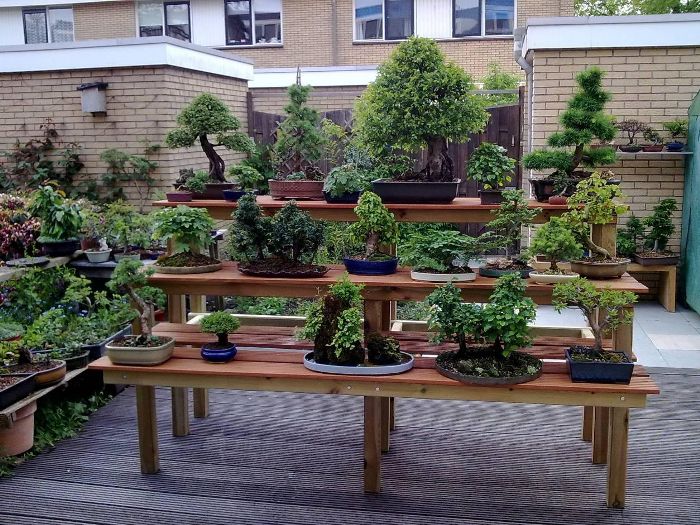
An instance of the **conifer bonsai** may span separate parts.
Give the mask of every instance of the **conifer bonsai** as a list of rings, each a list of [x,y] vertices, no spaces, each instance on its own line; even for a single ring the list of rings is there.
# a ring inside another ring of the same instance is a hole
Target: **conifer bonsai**
[[[397,258],[382,252],[381,248],[395,244],[398,240],[398,227],[393,214],[383,205],[379,196],[371,192],[364,192],[360,198],[354,210],[358,220],[350,225],[348,232],[350,244],[364,245],[364,251],[356,257],[345,257],[344,261],[349,273],[383,275],[396,272]]]
[[[226,362],[231,360],[235,355],[237,351],[236,346],[228,341],[228,335],[234,333],[240,326],[240,321],[235,317],[229,313],[222,311],[216,311],[204,317],[200,324],[202,332],[214,334],[217,336],[217,342],[204,344],[201,351],[201,356],[206,360],[214,362]]]
[[[654,208],[652,214],[642,219],[633,216],[629,218],[623,230],[618,233],[618,252],[627,257],[633,257],[639,263],[643,265],[664,264],[677,264],[678,256],[667,250],[666,246],[670,237],[675,233],[675,226],[672,220],[672,215],[678,208],[676,200],[671,197],[660,201]]]
[[[558,262],[581,258],[583,252],[583,248],[564,220],[558,217],[552,217],[549,221],[538,228],[532,240],[527,253],[533,257],[541,254],[550,264],[550,268],[542,272],[531,272],[530,277],[537,282],[550,283],[577,277],[577,275],[563,270],[558,266]]]

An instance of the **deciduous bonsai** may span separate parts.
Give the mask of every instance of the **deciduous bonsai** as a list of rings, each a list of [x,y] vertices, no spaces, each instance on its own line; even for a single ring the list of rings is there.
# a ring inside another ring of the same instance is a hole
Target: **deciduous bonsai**
[[[438,182],[452,182],[456,177],[453,160],[448,154],[448,141],[465,142],[471,133],[482,131],[488,120],[488,113],[484,110],[482,101],[472,93],[474,86],[470,77],[462,68],[446,60],[437,43],[429,38],[412,37],[399,45],[387,60],[379,68],[376,80],[367,87],[356,106],[356,130],[360,139],[374,156],[382,157],[393,152],[403,151],[414,153],[427,148],[427,158],[425,164],[416,172],[409,172],[402,176],[403,180]]]
[[[451,341],[458,343],[458,350],[441,353],[436,360],[436,367],[439,372],[464,382],[518,383],[534,379],[540,375],[543,366],[539,359],[517,350],[531,344],[531,339],[528,334],[528,323],[535,320],[536,310],[534,300],[525,296],[526,282],[517,274],[508,274],[498,279],[488,302],[484,304],[464,303],[458,288],[451,283],[438,288],[428,298],[429,310],[428,327],[434,333],[433,342]]]
[[[498,144],[483,142],[475,149],[468,162],[468,177],[484,186],[480,193],[482,205],[501,202],[502,198],[501,191],[512,179],[512,175],[516,165],[516,160],[507,156],[507,150]]]
[[[392,213],[383,205],[380,197],[373,192],[364,192],[354,210],[358,220],[350,225],[348,232],[350,239],[350,244],[364,244],[364,250],[361,254],[344,259],[347,268],[350,273],[371,274],[387,274],[396,272],[397,257],[381,252],[382,249],[394,244],[398,241],[398,226]],[[357,264],[358,259],[363,264]]]
[[[540,255],[550,263],[550,268],[542,272],[533,272],[529,275],[537,281],[542,274],[547,275],[564,276],[573,278],[578,275],[563,270],[558,266],[558,262],[581,258],[583,252],[583,248],[565,221],[558,217],[552,217],[549,221],[538,228],[532,240],[527,253],[533,257]]]
[[[663,127],[670,133],[672,140],[666,144],[668,151],[680,151],[684,148],[684,143],[678,139],[687,137],[689,124],[687,119],[675,119],[675,120],[664,122]]]
[[[620,146],[620,151],[631,152],[637,152],[641,150],[642,146],[638,145],[636,141],[636,136],[639,134],[645,134],[650,127],[646,124],[634,119],[628,119],[620,121],[616,124],[616,128],[627,134],[628,143]]]
[[[185,273],[184,269],[189,269],[195,272],[200,271],[205,267],[209,272],[221,268],[221,262],[200,252],[211,244],[211,233],[214,228],[214,223],[205,209],[195,208],[181,205],[173,208],[164,208],[155,212],[153,217],[155,226],[154,238],[164,241],[169,241],[171,245],[171,254],[158,259],[156,265],[160,271],[168,271],[172,268],[179,268],[178,273]]]
[[[476,275],[469,267],[470,260],[478,259],[483,251],[483,246],[480,238],[472,237],[455,230],[438,230],[427,232],[418,232],[410,236],[401,247],[401,263],[412,267],[411,277],[416,280],[439,281],[463,281],[476,279]]]

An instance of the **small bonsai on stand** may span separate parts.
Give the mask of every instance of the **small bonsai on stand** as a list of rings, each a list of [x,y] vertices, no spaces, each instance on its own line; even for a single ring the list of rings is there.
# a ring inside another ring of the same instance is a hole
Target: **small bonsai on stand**
[[[260,187],[265,181],[263,177],[258,170],[251,166],[244,164],[239,164],[231,167],[228,172],[231,181],[235,184],[236,188],[228,190],[223,190],[224,198],[229,201],[238,201],[241,197],[247,193],[257,194]]]
[[[546,283],[554,283],[572,279],[579,276],[574,273],[565,271],[559,268],[558,262],[580,258],[583,253],[583,248],[564,220],[553,216],[548,222],[538,228],[528,250],[531,257],[542,255],[550,264],[550,268],[542,272],[531,272],[530,276],[535,282]]]
[[[54,257],[72,255],[79,247],[79,241],[78,236],[81,230],[83,219],[79,205],[75,203],[67,201],[63,192],[50,185],[43,185],[35,192],[28,210],[32,215],[41,219],[41,226],[40,235],[37,240],[42,247],[46,255]]]
[[[616,128],[621,131],[627,133],[628,144],[620,145],[620,150],[624,152],[628,152],[632,153],[641,151],[643,147],[636,143],[636,136],[641,133],[645,134],[649,128],[649,126],[637,120],[631,119],[627,120],[622,120],[616,124]]]
[[[398,227],[393,214],[389,212],[382,202],[379,196],[371,192],[365,192],[361,197],[354,211],[359,220],[351,224],[348,232],[352,243],[364,244],[364,253],[356,257],[347,257],[343,260],[349,273],[363,275],[385,275],[395,273],[397,266],[397,257],[380,252],[382,246],[393,245],[398,241]]]
[[[612,117],[603,112],[605,105],[611,98],[611,94],[602,88],[603,71],[595,66],[582,71],[575,77],[579,88],[568,103],[568,108],[559,116],[563,130],[550,135],[547,142],[551,149],[547,148],[529,153],[523,157],[523,166],[528,169],[538,171],[553,170],[563,184],[558,194],[563,195],[570,192],[577,182],[589,174],[584,171],[579,171],[579,167],[593,168],[614,163],[616,158],[614,149],[610,147],[591,147],[591,142],[596,138],[604,144],[613,140],[618,133]],[[547,187],[553,188],[553,182],[550,176],[539,179],[531,179],[537,201],[545,201],[552,193],[547,191]]]
[[[678,256],[667,250],[666,247],[669,239],[675,232],[675,226],[672,220],[672,215],[678,208],[676,200],[672,198],[662,200],[655,206],[651,215],[642,219],[642,223],[648,230],[643,237],[645,239],[644,250],[636,252],[634,256],[635,260],[642,265],[659,264],[676,264],[678,261]]]
[[[603,335],[608,331],[614,331],[623,325],[632,323],[632,312],[629,308],[636,300],[636,295],[631,292],[607,289],[598,289],[589,281],[583,278],[578,278],[569,282],[557,284],[554,288],[552,299],[552,304],[556,311],[560,312],[568,307],[578,307],[587,319],[594,336],[594,345],[590,347],[574,346],[567,351],[567,360],[569,361],[572,380],[589,381],[601,381],[594,373],[581,376],[577,375],[578,367],[571,365],[576,362],[619,363],[628,363],[623,368],[621,377],[603,378],[603,382],[630,381],[633,366],[628,357],[623,352],[608,352],[603,349]]]
[[[623,229],[617,232],[616,242],[617,254],[624,257],[632,258],[639,248],[640,242],[644,235],[644,226],[641,220],[633,214],[628,219]]]
[[[481,197],[481,204],[496,204],[502,202],[502,191],[506,184],[510,182],[517,162],[513,159],[507,156],[507,150],[498,144],[483,142],[478,146],[469,159],[468,166],[468,177],[482,185],[483,189],[479,192]]]
[[[643,147],[643,151],[648,152],[661,152],[663,149],[663,140],[659,132],[648,126],[643,132],[643,137],[647,143]]]
[[[460,291],[451,283],[438,288],[428,297],[429,313],[428,326],[435,334],[433,338],[434,342],[452,341],[458,343],[458,350],[443,352],[436,358],[436,369],[442,374],[466,383],[512,384],[526,382],[537,378],[542,372],[542,363],[539,359],[517,350],[529,345],[531,340],[528,334],[528,323],[535,320],[536,308],[532,299],[525,296],[526,282],[514,273],[499,278],[488,302],[482,305],[462,302]]]
[[[669,152],[675,152],[682,151],[685,145],[682,141],[678,140],[679,139],[688,136],[688,126],[689,124],[687,119],[676,119],[674,120],[663,123],[663,127],[670,133],[673,140],[667,143],[666,147]]]
[[[469,268],[469,261],[479,258],[483,248],[481,239],[465,235],[455,230],[441,230],[424,233],[414,233],[401,247],[401,263],[412,267],[411,278],[415,280],[437,282],[451,282],[476,280],[476,274]]]
[[[215,271],[221,268],[221,262],[201,253],[202,249],[207,248],[211,243],[211,233],[214,228],[214,223],[205,209],[195,208],[181,205],[174,208],[164,208],[154,213],[154,222],[155,226],[154,237],[164,241],[170,241],[172,254],[159,258],[155,265],[161,273],[201,273]]]
[[[235,344],[229,342],[228,335],[234,333],[240,326],[240,321],[235,317],[227,312],[219,311],[210,314],[204,317],[201,322],[201,328],[202,332],[216,334],[218,339],[216,343],[208,343],[204,345],[201,350],[201,354],[202,358],[208,361],[219,363],[227,362],[234,358],[237,352]]]

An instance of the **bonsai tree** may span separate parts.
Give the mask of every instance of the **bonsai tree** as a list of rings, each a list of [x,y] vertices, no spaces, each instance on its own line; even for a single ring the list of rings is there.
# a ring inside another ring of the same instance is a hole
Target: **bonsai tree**
[[[468,162],[468,176],[473,180],[482,184],[485,190],[496,190],[503,187],[512,180],[512,175],[516,165],[515,159],[508,158],[506,149],[497,144],[487,142],[483,142],[475,149]]]
[[[627,145],[631,146],[636,144],[636,135],[641,133],[644,134],[650,129],[648,125],[637,120],[631,119],[623,120],[617,123],[616,126],[617,129],[627,134],[628,141]]]
[[[322,222],[315,220],[306,212],[299,209],[293,200],[284,206],[280,211],[276,213],[271,222],[271,226],[268,249],[275,256],[282,260],[289,266],[295,267],[312,261],[324,240],[324,227]]]
[[[613,222],[617,216],[623,214],[628,210],[628,206],[620,203],[615,199],[622,198],[622,193],[619,186],[608,183],[598,172],[594,172],[590,177],[579,182],[576,191],[568,200],[569,211],[562,216],[575,234],[578,240],[596,256],[603,259],[611,259],[615,256],[604,248],[594,243],[591,237],[590,226],[596,224],[607,224]]]
[[[663,123],[663,127],[668,131],[676,143],[678,138],[686,137],[688,133],[688,119],[674,119],[676,120],[668,121]]]
[[[364,260],[379,260],[386,259],[386,255],[380,253],[380,245],[395,244],[398,240],[398,226],[392,213],[383,205],[380,197],[372,192],[365,192],[360,198],[358,204],[353,210],[359,219],[350,225],[348,232],[352,243],[364,243],[365,248],[363,256]]]
[[[663,140],[659,132],[648,126],[643,132],[643,136],[646,141],[650,144],[655,145],[662,144]]]
[[[147,291],[152,287],[148,287],[148,278],[154,273],[154,269],[142,266],[139,261],[129,260],[122,260],[117,265],[108,284],[108,288],[115,293],[128,295],[133,308],[137,311],[140,326],[141,334],[137,339],[137,346],[160,339],[152,335],[152,330],[155,323],[154,315],[155,306],[149,296],[153,296]]]
[[[379,68],[376,80],[364,91],[356,106],[356,131],[360,139],[374,156],[380,157],[397,150],[414,153],[427,148],[427,161],[418,173],[410,173],[405,177],[423,181],[446,182],[455,180],[453,161],[448,154],[448,141],[465,142],[471,133],[483,131],[488,120],[488,114],[483,107],[483,101],[472,93],[474,86],[470,77],[462,68],[446,60],[437,43],[429,38],[412,37],[399,45],[387,60]]]
[[[165,138],[166,145],[171,148],[190,148],[198,141],[209,161],[209,177],[212,182],[225,182],[225,162],[216,150],[217,147],[223,147],[228,150],[248,153],[252,153],[254,149],[254,142],[244,133],[239,131],[240,123],[236,117],[222,101],[210,93],[202,93],[193,99],[191,103],[184,107],[176,119],[178,127],[170,131]],[[213,143],[209,137],[214,136]]]
[[[594,345],[593,350],[599,352],[603,350],[603,334],[610,330],[614,330],[624,324],[630,324],[632,320],[632,312],[626,308],[636,302],[636,296],[633,292],[614,290],[607,288],[598,290],[591,282],[584,278],[577,278],[571,281],[555,285],[552,298],[552,304],[556,311],[560,312],[567,307],[571,306],[579,308],[587,319],[594,336]]]
[[[611,98],[611,94],[602,88],[603,71],[596,67],[591,67],[576,75],[578,89],[568,103],[567,108],[559,117],[563,130],[550,135],[547,142],[550,148],[532,152],[524,156],[523,163],[524,168],[538,171],[553,170],[557,174],[571,180],[579,166],[593,168],[603,165],[612,164],[615,160],[615,152],[611,147],[591,148],[590,145],[595,138],[604,143],[612,141],[617,133],[613,118],[603,112],[604,106]]]
[[[583,249],[581,245],[577,240],[574,234],[563,219],[556,217],[552,217],[549,221],[538,228],[531,242],[528,252],[531,256],[542,255],[550,262],[549,273],[558,274],[564,273],[558,266],[558,262],[577,259],[581,257],[583,253]]]
[[[654,208],[651,215],[642,220],[644,226],[650,229],[645,236],[646,245],[652,252],[660,252],[664,251],[669,239],[675,231],[675,226],[672,221],[672,215],[678,208],[676,200],[672,198],[662,199]]]
[[[256,168],[245,164],[239,164],[231,167],[228,173],[232,181],[236,183],[240,190],[250,192],[259,189],[260,184],[264,182],[264,178]]]
[[[306,104],[311,90],[311,86],[303,86],[298,83],[289,87],[288,92],[290,101],[284,108],[286,118],[280,123],[277,133],[277,140],[273,148],[275,166],[277,170],[277,179],[298,179],[319,180],[323,179],[323,173],[314,165],[323,156],[327,138],[320,129],[320,118],[318,112]]]
[[[154,213],[154,236],[158,239],[165,241],[172,241],[172,252],[177,253],[186,252],[197,253],[211,244],[211,232],[214,227],[214,223],[205,209],[193,208],[181,205],[174,208],[164,208]]]
[[[228,335],[234,333],[240,326],[240,321],[232,315],[223,311],[218,311],[204,317],[200,324],[202,332],[216,334],[218,339],[216,347],[222,349],[230,347]]]
[[[148,245],[151,227],[150,218],[139,213],[130,205],[122,201],[116,201],[107,206],[105,214],[105,218],[107,237],[107,242],[118,251],[126,254],[130,252],[133,246],[142,248]]]
[[[371,172],[360,168],[354,164],[343,164],[343,165],[333,168],[325,179],[323,190],[332,197],[338,198],[344,195],[362,192],[371,189]]]
[[[507,260],[512,260],[511,247],[520,241],[522,227],[530,225],[534,219],[540,212],[540,208],[530,208],[522,190],[504,190],[503,195],[503,201],[498,210],[493,210],[495,217],[486,225],[491,234],[485,234],[484,240],[491,243],[491,247],[499,247],[504,249]]]
[[[470,273],[469,261],[478,257],[482,250],[482,243],[480,239],[463,234],[455,230],[437,230],[432,232],[412,234],[401,247],[401,263],[412,267],[415,271],[435,273]]]
[[[50,242],[77,239],[82,227],[83,219],[79,205],[73,202],[66,201],[64,192],[56,189],[50,185],[43,185],[35,192],[28,210],[32,215],[41,219],[41,228],[38,242]]]
[[[631,257],[637,252],[640,240],[643,238],[645,229],[641,220],[632,214],[627,221],[624,229],[618,231],[616,241],[617,253],[625,257]]]
[[[247,261],[256,260],[262,260],[266,258],[271,224],[271,218],[264,216],[262,209],[257,203],[255,196],[251,194],[247,194],[239,199],[236,210],[233,215],[234,221],[229,231],[233,240],[232,246],[238,258]]]
[[[177,189],[187,191],[194,193],[204,193],[206,189],[206,185],[210,180],[209,172],[202,170],[198,170],[194,172],[191,170],[183,170],[185,171],[175,184]]]

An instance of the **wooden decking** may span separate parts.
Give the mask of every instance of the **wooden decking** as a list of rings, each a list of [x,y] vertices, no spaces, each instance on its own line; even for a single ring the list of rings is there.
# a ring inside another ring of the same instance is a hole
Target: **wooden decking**
[[[428,400],[397,399],[397,431],[392,434],[392,449],[383,459],[383,492],[379,495],[362,494],[362,398],[259,392],[211,392],[212,417],[192,422],[190,437],[171,438],[169,391],[159,391],[158,406],[161,437],[161,474],[145,476],[138,473],[133,389],[128,389],[94,416],[82,434],[19,468],[14,477],[0,481],[0,490],[7,496],[0,512],[1,525],[116,524],[134,525],[187,524],[438,524],[511,525],[600,524],[681,525],[698,523],[700,490],[696,475],[700,470],[700,371],[651,369],[663,394],[650,398],[648,407],[632,411],[627,507],[623,512],[604,508],[605,466],[590,463],[590,444],[581,441],[579,408]]]

